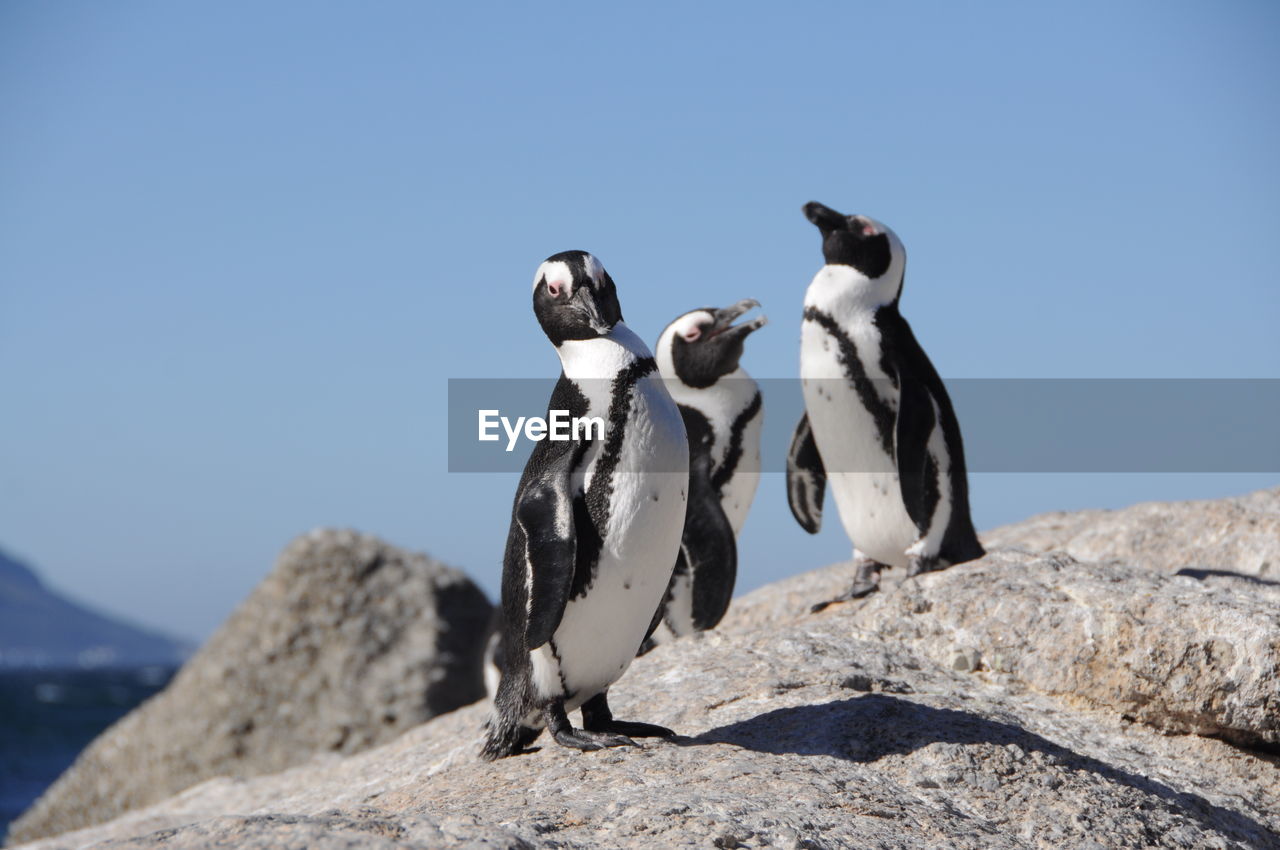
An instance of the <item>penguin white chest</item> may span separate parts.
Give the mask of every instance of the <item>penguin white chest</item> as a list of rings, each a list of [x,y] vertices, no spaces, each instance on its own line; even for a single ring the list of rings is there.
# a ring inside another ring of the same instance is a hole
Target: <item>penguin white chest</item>
[[[721,506],[736,535],[740,533],[752,504],[759,482],[761,466],[760,444],[764,413],[759,412],[745,424],[741,436],[741,452],[732,476],[726,482],[721,491]]]
[[[564,693],[568,710],[572,710],[619,678],[633,660],[666,590],[679,549],[687,501],[688,477],[688,451],[683,422],[676,406],[655,374],[640,379],[632,392],[627,417],[610,424],[604,439],[592,448],[580,484],[585,491],[607,493],[607,516],[600,530],[601,545],[591,578],[584,591],[569,601],[552,640],[532,653],[534,684],[545,694]],[[623,430],[615,454],[609,447],[618,427]]]
[[[856,317],[841,326],[846,340],[840,340],[814,320],[802,324],[801,366],[802,388],[810,424],[844,528],[858,551],[878,561],[895,566],[907,566],[905,550],[914,543],[919,534],[903,503],[892,445],[893,426],[898,406],[898,391],[881,367],[881,338],[870,315]]]

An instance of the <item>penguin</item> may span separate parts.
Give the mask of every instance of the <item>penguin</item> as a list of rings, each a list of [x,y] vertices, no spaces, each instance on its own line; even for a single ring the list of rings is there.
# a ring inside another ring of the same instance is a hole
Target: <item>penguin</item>
[[[747,337],[768,322],[764,315],[735,326],[733,322],[760,304],[748,298],[723,309],[707,308],[687,312],[670,323],[660,335],[655,350],[659,370],[680,410],[688,435],[690,455],[689,501],[679,557],[659,616],[660,624],[642,650],[697,631],[714,628],[726,612],[734,589],[737,563],[736,538],[744,524],[759,482],[763,404],[758,385],[739,364]]]
[[[654,347],[658,368],[684,420],[690,448],[690,489],[682,543],[668,590],[662,602],[657,629],[642,645],[639,655],[674,638],[715,627],[728,609],[736,577],[736,537],[743,527],[759,481],[763,404],[758,385],[739,364],[747,336],[767,323],[764,315],[735,327],[734,321],[760,304],[752,298],[722,309],[705,308],[684,313],[665,328]],[[502,627],[499,607],[489,627],[484,666],[486,689],[491,700],[496,694],[502,660]],[[703,560],[691,564],[690,557],[699,557]]]
[[[621,677],[656,624],[655,614],[667,589],[680,546],[687,504],[689,451],[683,421],[644,342],[624,324],[614,282],[596,258],[579,250],[552,255],[538,267],[533,284],[533,312],[555,349],[563,367],[547,408],[605,420],[603,436],[589,428],[567,440],[541,440],[535,445],[516,490],[505,553],[501,595],[501,671],[481,753],[487,761],[524,752],[545,727],[560,745],[585,751],[634,744],[633,737],[672,737],[672,730],[650,724],[614,720],[607,701],[608,686]],[[582,728],[573,728],[567,713],[581,708]]]
[[[855,579],[848,593],[814,608],[867,595],[878,588],[881,569],[904,566],[909,577],[981,557],[984,553],[971,521],[964,454],[959,423],[942,381],[899,310],[906,258],[903,243],[888,226],[862,215],[846,216],[816,201],[804,205],[804,215],[820,230],[825,263],[810,283],[805,297],[801,336],[801,373],[805,412],[795,430],[787,458],[787,495],[793,516],[810,534],[819,531],[826,482],[830,482],[841,521],[853,544]]]

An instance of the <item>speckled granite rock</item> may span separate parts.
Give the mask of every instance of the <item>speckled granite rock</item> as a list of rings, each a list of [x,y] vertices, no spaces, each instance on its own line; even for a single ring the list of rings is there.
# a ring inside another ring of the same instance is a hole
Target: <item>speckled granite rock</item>
[[[296,539],[285,549],[273,571],[163,691],[101,735],[11,829],[10,843],[104,822],[128,810],[154,803],[209,777],[268,774],[302,762],[317,752],[353,753],[392,739],[427,719],[483,697],[479,654],[491,606],[480,590],[460,572],[353,531],[319,530]]]
[[[1206,587],[1190,577],[1164,575],[1145,568],[1078,562],[1066,555],[1032,556],[1008,550],[991,552],[986,558],[901,584],[895,591],[872,596],[851,613],[852,622],[867,635],[908,642],[941,664],[963,671],[987,670],[1070,702],[1109,708],[1165,731],[1216,735],[1247,746],[1280,744],[1280,608],[1271,602],[1228,590]]]
[[[1274,761],[1205,737],[1164,735],[1111,711],[1055,700],[1005,676],[957,671],[949,659],[935,660],[928,635],[899,628],[905,639],[869,639],[867,606],[839,605],[809,616],[803,603],[761,628],[737,624],[662,646],[636,662],[611,693],[617,716],[669,725],[688,737],[584,755],[542,741],[534,753],[489,764],[476,758],[486,705],[468,707],[415,728],[385,746],[347,757],[325,756],[271,777],[211,780],[157,806],[126,815],[108,824],[41,842],[32,848],[126,847],[133,848],[291,847],[688,848],[1260,848],[1280,846],[1280,773]],[[1065,581],[1064,570],[1024,558],[926,577],[918,594],[903,588],[880,601],[884,614],[948,587],[965,594],[964,585],[1023,568],[1028,580]],[[801,578],[756,592],[753,597],[781,595]],[[929,617],[927,612],[902,610],[905,623]]]
[[[1047,513],[984,533],[981,538],[988,547],[1015,547],[1034,552],[1063,551],[1082,561],[1113,561],[1169,572],[1184,570],[1198,578],[1233,578],[1215,573],[1235,573],[1240,587],[1247,589],[1262,587],[1280,588],[1280,487],[1233,498],[1205,501],[1143,503],[1115,511],[1093,510]],[[1265,580],[1249,582],[1239,576]]]

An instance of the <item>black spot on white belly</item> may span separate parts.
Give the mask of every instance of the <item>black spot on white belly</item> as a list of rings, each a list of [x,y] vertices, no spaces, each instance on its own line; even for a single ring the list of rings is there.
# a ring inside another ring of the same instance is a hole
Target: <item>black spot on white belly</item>
[[[894,454],[893,435],[895,416],[891,407],[880,397],[867,373],[866,368],[859,358],[856,346],[845,331],[831,315],[814,307],[806,307],[803,319],[817,323],[827,333],[823,338],[824,345],[833,337],[838,346],[837,358],[847,378],[853,386],[862,406],[872,415],[881,445],[885,453],[891,456]]]

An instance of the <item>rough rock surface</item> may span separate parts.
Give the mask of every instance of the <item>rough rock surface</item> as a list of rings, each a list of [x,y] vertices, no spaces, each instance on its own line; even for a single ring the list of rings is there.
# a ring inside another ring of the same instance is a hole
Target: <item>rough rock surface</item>
[[[983,541],[990,547],[1015,547],[1034,552],[1064,551],[1078,559],[1088,561],[1115,561],[1167,572],[1179,572],[1220,586],[1233,586],[1280,601],[1280,487],[1222,500],[1143,503],[1116,511],[1096,510],[1047,513],[982,534]]]
[[[198,848],[215,847],[525,848],[667,847],[890,848],[1280,848],[1280,771],[1275,760],[1204,736],[1167,735],[1084,701],[1064,702],[1025,687],[1010,676],[969,672],[936,658],[935,629],[902,627],[870,640],[867,628],[895,610],[904,622],[946,621],[942,592],[961,594],[955,609],[974,604],[965,588],[1001,573],[1047,581],[1067,598],[1076,572],[1083,588],[1107,581],[1107,573],[1044,559],[998,556],[973,566],[928,576],[887,592],[879,602],[836,606],[809,616],[807,587],[824,582],[838,590],[849,578],[846,570],[821,571],[756,591],[719,630],[666,644],[637,661],[611,692],[617,716],[669,725],[686,738],[594,753],[568,751],[542,738],[537,752],[488,764],[476,758],[486,705],[471,706],[417,727],[384,746],[348,757],[325,756],[271,777],[211,780],[163,803],[98,827],[40,842],[36,847]],[[1188,581],[1133,570],[1115,574],[1114,594],[1156,590],[1156,604],[1213,595]],[[1025,626],[1029,631],[1071,622],[1069,609]],[[933,611],[916,610],[918,599],[935,599]],[[957,632],[955,646],[968,648],[967,636]]]
[[[295,539],[282,553],[275,568],[165,690],[101,735],[11,829],[10,843],[104,822],[128,810],[151,804],[212,776],[249,776],[280,771],[319,752],[352,753],[389,740],[425,720],[483,697],[479,654],[491,606],[482,592],[462,573],[356,532],[319,530]]]
[[[1081,563],[1062,553],[1039,557],[1014,550],[994,550],[984,559],[905,582],[899,569],[885,573],[884,592],[842,606],[859,636],[905,642],[944,666],[1048,694],[1075,704],[1110,709],[1165,731],[1219,736],[1238,744],[1272,750],[1280,743],[1280,605],[1241,586],[1209,586],[1193,578],[1113,563]],[[853,567],[844,563],[805,574],[737,599],[719,628],[735,630],[766,629],[785,621],[808,602],[832,598],[849,585]]]
[[[904,582],[897,592],[872,597],[852,616],[857,626],[876,636],[909,642],[939,662],[964,671],[982,670],[1011,677],[1041,692],[1069,700],[1112,709],[1165,731],[1216,735],[1249,746],[1280,744],[1280,610],[1275,604],[1233,591],[1206,587],[1194,579],[1116,564],[1081,563],[1063,554],[1032,558],[1012,551],[998,551],[979,561],[956,567],[922,581]]]

